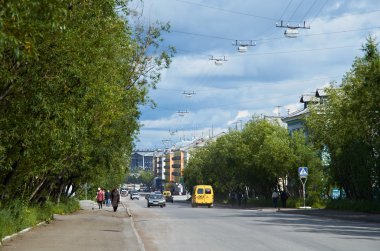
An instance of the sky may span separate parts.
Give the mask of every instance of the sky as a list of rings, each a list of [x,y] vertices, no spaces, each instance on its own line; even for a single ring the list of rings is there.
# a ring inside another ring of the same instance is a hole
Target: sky
[[[334,81],[340,83],[345,73],[349,71],[355,58],[364,55],[361,49],[369,34],[380,39],[380,1],[376,0],[207,0],[144,0],[143,5],[136,0],[131,5],[142,13],[142,21],[147,25],[155,21],[170,22],[171,32],[163,35],[163,46],[173,45],[177,50],[169,69],[163,71],[161,80],[157,85],[157,89],[149,91],[149,96],[158,105],[154,109],[148,104],[140,107],[142,113],[140,119],[141,127],[138,139],[134,142],[136,150],[167,148],[184,141],[210,137],[229,130],[240,129],[254,116],[284,116],[303,107],[300,101],[302,94],[315,93],[316,89],[325,87]],[[285,28],[281,28],[281,19],[283,25],[307,27],[298,29],[299,35],[295,38],[284,37]],[[246,53],[239,52],[237,44],[248,44]],[[216,59],[225,59],[221,65],[215,65]]]

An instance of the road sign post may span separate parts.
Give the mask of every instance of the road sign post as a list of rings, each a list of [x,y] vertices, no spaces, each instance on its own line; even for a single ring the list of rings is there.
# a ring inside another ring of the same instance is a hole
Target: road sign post
[[[305,203],[305,185],[307,180],[308,172],[308,168],[306,167],[299,167],[298,170],[299,175],[301,182],[303,186],[303,199],[304,203],[303,204],[303,208],[306,208]]]

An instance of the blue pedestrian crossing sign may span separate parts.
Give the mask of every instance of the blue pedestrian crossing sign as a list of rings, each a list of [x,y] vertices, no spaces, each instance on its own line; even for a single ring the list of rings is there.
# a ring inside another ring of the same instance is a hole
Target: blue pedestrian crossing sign
[[[308,174],[308,168],[306,167],[299,167],[298,169],[299,177],[302,178],[307,178]]]

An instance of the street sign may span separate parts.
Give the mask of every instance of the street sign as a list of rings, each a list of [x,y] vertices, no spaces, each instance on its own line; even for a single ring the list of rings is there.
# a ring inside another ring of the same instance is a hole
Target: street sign
[[[304,204],[303,208],[306,208],[305,203],[305,196],[306,198],[305,193],[306,195],[305,190],[305,185],[307,180],[308,172],[308,168],[306,167],[299,167],[298,170],[299,177],[301,182],[303,186],[303,198]]]
[[[307,178],[308,174],[308,168],[306,167],[299,167],[298,169],[299,177],[302,178]]]

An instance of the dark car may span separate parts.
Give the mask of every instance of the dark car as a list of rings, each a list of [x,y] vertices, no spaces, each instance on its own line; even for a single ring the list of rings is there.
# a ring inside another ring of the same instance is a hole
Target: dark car
[[[153,206],[160,206],[161,208],[165,206],[166,206],[166,204],[164,196],[160,194],[150,194],[148,198],[147,199],[147,205],[148,207]]]

